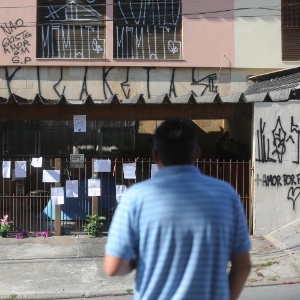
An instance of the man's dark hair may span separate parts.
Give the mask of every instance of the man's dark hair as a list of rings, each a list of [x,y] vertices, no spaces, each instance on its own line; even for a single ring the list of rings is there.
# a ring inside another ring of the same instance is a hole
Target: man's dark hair
[[[198,142],[196,133],[192,126],[185,121],[177,120],[167,120],[162,123],[157,129],[154,135],[153,140],[153,147],[157,152],[161,161],[164,166],[181,165],[190,164],[193,162],[193,158]]]

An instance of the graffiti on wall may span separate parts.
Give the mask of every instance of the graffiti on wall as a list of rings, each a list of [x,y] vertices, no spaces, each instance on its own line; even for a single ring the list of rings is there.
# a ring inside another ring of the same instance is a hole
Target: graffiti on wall
[[[106,45],[106,26],[107,22],[106,13],[106,0],[70,0],[66,1],[56,0],[37,0],[36,34],[36,58],[60,59],[102,59],[106,57],[105,51]],[[114,58],[127,59],[165,60],[170,59],[182,59],[182,13],[181,0],[137,0],[127,2],[116,0],[113,6],[114,14],[113,22]],[[22,59],[19,54],[29,53],[29,38],[32,34],[25,30],[27,26],[22,19],[17,19],[0,26],[7,36],[7,40],[2,43],[5,53],[17,52],[13,57],[13,63],[24,64],[28,63],[29,57]],[[22,29],[23,31],[15,34],[15,29]]]
[[[72,58],[77,59],[104,58],[105,54],[105,47],[104,30],[102,8],[103,1],[95,0],[80,1],[80,3],[76,1],[70,1],[66,4],[62,4],[61,1],[54,0],[50,2],[44,1],[39,1],[44,4],[39,9],[39,25],[37,29],[37,39],[38,47],[37,56],[43,58]]]
[[[266,129],[266,123],[261,118],[260,121],[259,128],[256,132],[257,146],[257,154],[256,161],[263,163],[271,162],[275,163],[276,162],[282,163],[284,155],[287,155],[286,151],[288,143],[295,144],[297,145],[295,153],[295,160],[293,160],[293,163],[300,164],[300,129],[297,124],[295,124],[294,118],[292,115],[290,121],[289,128],[284,128],[282,124],[280,116],[277,116],[276,124],[272,131],[272,140],[266,137],[265,131]]]
[[[256,161],[259,163],[265,163],[280,164],[291,159],[292,164],[300,165],[300,128],[295,122],[294,116],[290,116],[288,120],[283,123],[280,116],[278,115],[273,128],[268,127],[268,123],[261,118],[260,117],[258,129],[256,131]],[[277,175],[269,174],[257,174],[255,181],[258,187],[262,183],[262,187],[290,187],[287,191],[287,200],[291,200],[293,204],[293,210],[295,210],[295,205],[296,201],[300,195],[300,173],[295,174],[275,174]],[[292,148],[293,148],[293,151],[287,151]]]
[[[117,17],[114,23],[115,33],[115,58],[144,59],[181,59],[181,1],[169,0],[158,1],[154,0],[143,0],[126,2],[117,0],[116,13]]]
[[[30,41],[31,35],[24,26],[24,21],[21,19],[17,19],[15,22],[11,21],[7,23],[4,22],[1,26],[2,31],[4,32],[5,36],[2,41],[2,45],[5,56],[10,56],[13,63],[16,64],[26,64],[31,61],[31,58],[28,56],[30,52],[30,45],[31,47]]]
[[[130,67],[126,68],[125,76],[124,80],[119,83],[119,86],[115,85],[111,86],[109,82],[110,73],[115,67],[102,67],[102,79],[100,79],[97,85],[103,94],[105,99],[116,94],[122,99],[123,98],[127,99],[139,93],[143,93],[143,91],[138,92],[135,78],[130,80]],[[65,86],[61,87],[61,93],[58,88],[64,80],[68,80],[67,73],[63,70],[70,70],[61,66],[59,74],[57,74],[57,81],[53,80],[52,89],[59,98],[64,95],[72,89],[72,99],[78,98],[80,100],[84,100],[90,93],[88,86],[89,79],[88,74],[89,67],[85,67],[84,75],[81,81],[77,78],[78,85],[82,86],[79,95],[73,95],[73,88]],[[209,79],[217,74],[204,75],[202,78],[199,78],[199,84],[197,84],[199,88],[198,95],[189,87],[194,84],[195,86],[194,77],[194,67],[191,71],[191,83],[186,85],[186,94],[192,93],[196,97],[212,91],[217,91],[217,85]],[[153,71],[154,67],[144,67],[139,70],[146,73],[147,89],[147,94],[148,98],[152,97],[154,93],[157,95],[157,85],[151,85],[152,80],[157,83],[156,76],[151,74],[151,71]],[[172,68],[170,72],[170,78],[166,78],[166,82],[169,82],[169,89],[161,92],[161,94],[165,93],[172,97],[177,97],[177,92],[176,88],[177,84],[176,77],[176,68]],[[5,77],[9,94],[13,94],[12,85],[14,80],[18,72],[22,72],[22,67],[18,67],[13,70],[11,68],[5,67]],[[36,67],[36,76],[37,84],[33,85],[38,87],[38,93],[48,99],[47,95],[43,95],[43,91],[41,87],[41,82],[40,67]],[[132,90],[135,90],[134,95],[132,95]],[[134,72],[137,72],[137,68],[134,68]],[[132,84],[135,88],[130,88]],[[123,95],[118,93],[122,91]],[[94,77],[92,82],[95,82]],[[182,81],[180,85],[182,88]]]
[[[210,74],[200,79],[196,80],[195,77],[195,68],[193,68],[192,73],[192,85],[201,85],[205,87],[201,95],[201,96],[204,95],[206,90],[208,89],[210,93],[211,92],[216,92],[217,94],[217,85],[216,87],[215,82],[217,79],[217,74],[215,73]],[[197,94],[193,91],[191,92],[195,95]]]

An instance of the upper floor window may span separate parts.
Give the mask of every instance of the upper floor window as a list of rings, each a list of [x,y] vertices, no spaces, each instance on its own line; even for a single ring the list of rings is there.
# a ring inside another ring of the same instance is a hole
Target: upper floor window
[[[121,59],[136,59],[155,60],[178,59],[182,59],[182,17],[181,0],[164,0],[160,1],[154,0],[132,0],[126,1],[118,0],[114,0],[114,58]]]
[[[300,60],[300,0],[282,0],[281,4],[282,16],[282,61],[295,61]]]
[[[100,59],[105,58],[105,22],[104,18],[105,12],[105,0],[37,0],[37,58],[84,59],[96,58]]]

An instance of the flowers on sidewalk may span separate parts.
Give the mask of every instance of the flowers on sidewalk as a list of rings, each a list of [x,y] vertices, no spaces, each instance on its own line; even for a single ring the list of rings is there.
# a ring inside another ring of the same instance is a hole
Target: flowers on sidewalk
[[[36,237],[45,237],[43,238],[49,237],[49,232],[37,232],[36,235]]]
[[[2,234],[7,234],[10,228],[10,225],[14,223],[12,221],[8,221],[8,214],[3,215],[3,219],[0,219],[0,231]],[[28,237],[29,237],[29,232],[25,231],[27,230],[22,229],[20,233],[15,235],[16,239],[22,239]],[[42,237],[46,238],[50,236],[50,233],[46,231],[42,232],[38,232],[36,233],[36,237]],[[5,237],[3,235],[1,236]]]
[[[25,231],[27,230],[23,230],[20,232],[21,233],[16,235],[16,239],[22,239],[28,237],[29,237],[29,232]],[[38,237],[43,237],[45,238],[50,236],[49,232],[37,232],[35,236]]]
[[[29,233],[27,231],[23,230],[20,232],[21,233],[16,235],[16,239],[21,239],[25,238],[29,236]]]

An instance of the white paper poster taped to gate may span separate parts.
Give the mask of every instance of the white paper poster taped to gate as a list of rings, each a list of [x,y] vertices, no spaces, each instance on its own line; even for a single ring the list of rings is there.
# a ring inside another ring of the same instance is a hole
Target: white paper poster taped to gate
[[[11,174],[11,161],[3,161],[2,168],[2,172],[3,178],[10,178]]]
[[[53,204],[57,205],[64,204],[64,188],[62,187],[51,187],[51,199]]]
[[[66,197],[70,197],[73,198],[73,197],[77,198],[78,196],[78,180],[66,180]]]
[[[101,196],[101,183],[100,179],[88,179],[88,196],[92,197],[95,196]]]
[[[26,161],[16,161],[15,164],[15,178],[26,178],[26,169],[27,171],[26,165]]]
[[[105,159],[101,160],[94,160],[94,172],[111,172],[111,160],[109,159]]]
[[[74,132],[86,132],[86,115],[74,115]]]
[[[59,183],[60,181],[60,170],[43,170],[43,182],[54,183]]]
[[[124,178],[127,179],[136,179],[136,164],[134,163],[123,163],[123,168]]]
[[[40,158],[32,158],[31,165],[32,166],[36,168],[42,167],[42,157],[38,157]]]
[[[116,201],[119,203],[121,200],[122,196],[126,190],[127,189],[126,185],[116,185]]]

